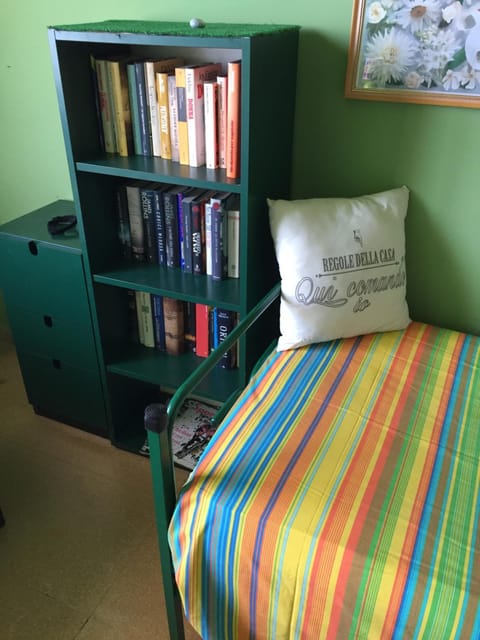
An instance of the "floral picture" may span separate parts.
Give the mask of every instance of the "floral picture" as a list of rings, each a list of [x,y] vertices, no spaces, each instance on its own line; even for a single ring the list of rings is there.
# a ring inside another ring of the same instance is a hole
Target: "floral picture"
[[[474,107],[480,106],[480,0],[355,0],[346,87],[346,97]]]

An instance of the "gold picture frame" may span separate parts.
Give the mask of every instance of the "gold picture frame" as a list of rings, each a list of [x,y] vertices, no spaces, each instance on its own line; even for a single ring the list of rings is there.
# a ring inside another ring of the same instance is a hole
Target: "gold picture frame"
[[[480,104],[480,0],[354,0],[348,61],[344,94],[349,98],[479,108]]]

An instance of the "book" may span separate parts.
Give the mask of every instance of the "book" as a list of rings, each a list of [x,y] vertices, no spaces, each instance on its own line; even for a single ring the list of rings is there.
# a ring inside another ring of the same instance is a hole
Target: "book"
[[[241,81],[241,61],[232,61],[227,63],[227,76],[228,80],[227,95],[227,124],[226,147],[226,177],[234,179],[239,178],[240,172],[240,103]]]
[[[128,84],[131,115],[133,139],[133,150],[136,155],[142,155],[142,146],[139,111],[139,103],[137,91],[135,66],[133,62],[126,64]]]
[[[115,192],[116,201],[117,223],[117,233],[120,244],[122,258],[131,259],[132,255],[132,244],[130,228],[128,204],[125,184],[123,184],[118,186]]]
[[[227,277],[228,257],[228,218],[227,211],[232,194],[228,192],[220,192],[211,197],[211,259],[212,263],[211,270],[211,274],[214,279],[221,280]]]
[[[216,78],[221,69],[221,63],[205,63],[207,64],[191,65],[185,69],[185,78],[186,92],[189,165],[195,167],[203,166],[206,162],[205,137],[204,100],[204,82]]]
[[[139,331],[141,338],[141,343],[145,346],[151,348],[155,348],[155,338],[153,322],[152,308],[151,293],[140,291],[136,297],[136,302],[138,311]]]
[[[240,198],[238,194],[233,194],[229,202],[227,210],[227,245],[228,249],[227,256],[227,277],[232,278],[240,278],[240,267],[239,263],[240,259]]]
[[[132,343],[137,343],[140,341],[139,336],[139,328],[137,312],[136,299],[136,291],[128,289],[127,292],[127,307],[128,311],[127,324],[127,334],[129,338]]]
[[[147,102],[145,78],[144,65],[144,61],[137,61],[134,63],[135,69],[136,85],[138,105],[138,111],[140,128],[141,148],[141,155],[152,155],[151,139],[150,122]]]
[[[171,157],[172,161],[179,162],[179,150],[178,127],[177,91],[176,88],[176,79],[175,74],[168,77],[168,88],[169,110],[170,137],[171,149]]]
[[[144,334],[145,336],[144,324],[142,316],[142,299],[140,291],[134,291],[135,299],[135,307],[137,318],[138,340],[139,344],[144,344]]]
[[[218,90],[217,101],[217,106],[218,118],[217,125],[218,143],[219,163],[219,167],[225,169],[226,167],[226,150],[227,138],[226,134],[227,130],[227,109],[228,87],[228,77],[223,75],[217,77]]]
[[[155,215],[154,206],[155,190],[159,184],[153,182],[146,184],[140,188],[140,202],[143,220],[144,234],[144,247],[145,261],[153,264],[158,263],[158,254],[157,235],[155,223]]]
[[[135,181],[131,181],[125,185],[127,200],[132,252],[132,256],[135,261],[141,262],[145,262],[145,239],[143,217],[140,196],[140,189],[148,183],[143,183]]]
[[[211,198],[205,201],[204,210],[205,234],[205,243],[204,247],[205,259],[205,271],[206,275],[211,276],[212,274],[212,203]]]
[[[165,229],[165,241],[166,267],[180,267],[180,250],[178,224],[178,202],[177,197],[178,193],[182,191],[183,187],[177,185],[171,187],[163,192]]]
[[[154,330],[155,348],[162,352],[166,350],[164,317],[163,302],[163,297],[156,294],[151,294],[152,302],[153,320]]]
[[[201,303],[196,303],[196,310],[195,312],[196,320],[195,324],[196,328],[196,355],[200,357],[208,357],[210,350],[210,312],[211,308],[209,305]]]
[[[184,302],[184,320],[185,342],[186,350],[195,354],[196,350],[196,307],[195,303],[191,302]]]
[[[187,114],[186,87],[186,66],[180,66],[175,69],[177,104],[177,122],[179,153],[179,161],[181,165],[189,165],[189,148]]]
[[[180,409],[174,422],[172,433],[172,450],[174,463],[189,470],[193,470],[206,446],[215,432],[216,428],[214,418],[219,409],[217,405],[209,404],[193,398],[186,400]]]
[[[164,205],[163,192],[168,189],[171,185],[159,184],[154,191],[153,204],[154,222],[157,253],[157,261],[159,265],[166,266],[166,250],[165,246],[166,240]]]
[[[133,135],[129,97],[127,71],[126,70],[127,58],[112,59],[107,60],[109,85],[113,99],[114,113],[114,127],[117,151],[119,155],[125,157],[133,153]]]
[[[147,60],[144,62],[145,84],[151,135],[152,155],[157,156],[161,155],[160,150],[161,146],[159,113],[158,102],[156,73],[174,71],[175,67],[183,63],[183,58],[176,57],[170,58],[154,60]]]
[[[156,76],[158,103],[160,135],[160,156],[165,159],[171,160],[172,158],[171,140],[169,99],[168,90],[168,80],[169,76],[174,78],[173,74],[166,72],[157,72]]]
[[[201,196],[205,193],[204,189],[199,187],[191,190],[186,193],[182,200],[182,227],[181,225],[183,240],[183,270],[188,273],[193,273],[193,242],[192,217],[195,207],[195,213],[200,211]]]
[[[185,352],[184,310],[183,307],[183,301],[168,297],[164,297],[163,302],[165,337],[165,344],[166,352],[170,355],[179,355]]]
[[[95,67],[97,74],[97,82],[98,100],[100,111],[100,115],[102,122],[104,149],[107,153],[116,153],[115,132],[113,126],[113,105],[109,90],[108,70],[107,61],[99,58],[95,60]]]
[[[215,169],[219,167],[218,125],[218,83],[215,81],[208,81],[204,83],[204,119],[205,141],[205,163],[207,168],[211,169]]]
[[[98,137],[99,144],[101,149],[105,151],[105,145],[103,132],[103,128],[100,105],[98,82],[95,58],[93,54],[89,54],[90,70],[90,76],[91,78],[94,96],[95,109],[97,125]]]
[[[236,313],[230,310],[215,308],[214,311],[214,324],[215,330],[214,344],[216,348],[225,340],[234,328],[236,320]],[[226,352],[222,356],[218,364],[219,368],[232,369],[236,367],[236,348],[232,347]]]
[[[178,233],[179,255],[179,266],[183,271],[185,267],[185,234],[184,229],[183,208],[182,203],[184,198],[192,192],[193,187],[182,187],[177,193],[177,225]]]

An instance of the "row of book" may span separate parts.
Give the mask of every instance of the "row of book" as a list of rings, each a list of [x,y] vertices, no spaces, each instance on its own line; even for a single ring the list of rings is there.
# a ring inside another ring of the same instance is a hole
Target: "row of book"
[[[237,60],[224,63],[211,63],[186,64],[182,57],[159,59],[134,59],[124,56],[100,58],[92,56],[92,63],[102,144],[105,151],[126,156],[134,154],[156,156],[195,167],[224,168],[228,178],[239,178],[239,164],[241,61]]]
[[[188,302],[169,297],[152,294],[142,291],[129,290],[129,315],[131,335],[133,340],[143,345],[175,356],[190,351],[201,357],[206,357],[230,334],[237,322],[237,313],[232,311],[209,306],[205,304]],[[237,348],[231,348],[222,358],[219,366],[226,369],[238,367]]]
[[[171,268],[179,268],[188,273],[204,274],[218,280],[239,277],[239,247],[240,203],[238,194],[191,187],[174,186],[160,183],[129,181],[118,186],[116,193],[116,205],[118,224],[118,233],[124,256],[135,261],[152,263]]]

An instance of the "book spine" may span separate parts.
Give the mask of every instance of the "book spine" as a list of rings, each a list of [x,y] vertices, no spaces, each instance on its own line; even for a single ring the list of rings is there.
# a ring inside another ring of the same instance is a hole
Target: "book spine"
[[[165,336],[166,352],[170,355],[178,355],[185,352],[185,338],[183,302],[179,300],[167,297],[163,297]]]
[[[227,178],[237,179],[240,176],[240,102],[241,80],[241,61],[232,61],[227,64],[228,87],[227,96],[227,145],[226,172]]]
[[[108,76],[107,61],[102,59],[97,59],[95,62],[97,74],[98,97],[101,116],[104,140],[104,148],[107,153],[114,153],[116,150],[111,99],[109,96],[109,83]]]
[[[182,242],[183,250],[183,270],[187,273],[192,273],[193,271],[192,233],[192,208],[193,204],[191,196],[183,199],[182,204],[182,226],[183,244]]]
[[[153,318],[155,342],[155,348],[160,351],[164,352],[166,350],[164,318],[163,297],[156,294],[152,294]]]
[[[133,141],[134,153],[138,155],[142,155],[142,148],[140,124],[139,113],[139,106],[137,93],[135,68],[134,64],[130,63],[126,66],[127,72],[128,83],[132,125]]]
[[[127,290],[128,320],[127,318],[128,326],[128,334],[129,338],[132,343],[136,343],[140,342],[139,333],[139,328],[137,312],[136,297],[136,292],[133,290]]]
[[[228,240],[227,233],[227,228],[228,220],[226,210],[222,201],[213,199],[212,204],[211,224],[212,266],[212,277],[217,280],[225,279],[227,276],[227,253],[228,249],[227,244]]]
[[[148,263],[158,263],[157,259],[158,255],[156,235],[154,212],[153,202],[154,198],[153,188],[149,187],[140,190],[140,197],[144,228],[144,236],[145,258]]]
[[[151,296],[149,292],[140,292],[140,300],[141,304],[140,309],[140,317],[143,327],[142,333],[143,335],[143,345],[150,348],[155,348],[155,342],[153,320]]]
[[[196,304],[192,302],[184,302],[184,319],[185,339],[185,343],[187,351],[194,353],[196,352]]]
[[[120,185],[116,190],[116,203],[118,226],[118,236],[121,248],[121,256],[127,259],[131,259],[132,255],[132,244],[129,219],[129,214],[127,196],[125,188],[125,185]]]
[[[149,123],[149,118],[146,99],[146,93],[144,69],[144,62],[135,62],[135,70],[137,91],[140,129],[142,155],[152,155],[151,142],[151,135]]]
[[[145,344],[145,335],[144,324],[142,314],[142,295],[140,291],[135,291],[135,307],[137,316],[138,338],[139,343],[143,345]]]
[[[128,82],[124,65],[119,61],[108,60],[108,66],[109,74],[115,112],[114,123],[117,142],[117,150],[120,156],[126,157],[133,151],[133,139],[131,119],[128,89]]]
[[[157,260],[160,266],[166,266],[165,235],[165,226],[164,211],[162,191],[156,189],[154,192],[153,207],[155,226],[155,233],[157,252]]]
[[[158,105],[160,136],[160,156],[165,159],[172,160],[170,129],[169,105],[168,90],[168,72],[159,72],[156,74],[157,84]]]
[[[237,196],[227,210],[227,245],[228,249],[227,258],[227,277],[232,278],[240,278],[240,268],[239,264],[240,258],[240,204],[239,199]]]
[[[217,123],[218,137],[219,163],[219,167],[225,169],[226,167],[226,150],[227,138],[226,134],[227,130],[227,109],[228,87],[228,80],[227,76],[217,76],[218,90],[218,104],[217,108],[218,112],[218,125]]]
[[[205,274],[205,262],[204,249],[202,241],[202,202],[193,202],[191,208],[191,240],[192,262],[192,272],[195,274]]]
[[[210,331],[210,308],[208,304],[196,303],[196,355],[200,357],[208,357],[210,350],[210,341],[209,337]]]
[[[234,327],[236,314],[232,311],[223,309],[216,309],[215,317],[216,317],[215,328],[216,334],[215,343],[217,347],[225,340],[232,331]],[[231,369],[236,367],[236,348],[234,346],[225,353],[224,353],[218,364],[219,368]]]
[[[164,206],[165,228],[165,240],[166,262],[167,267],[180,267],[179,237],[178,236],[178,225],[177,202],[176,194],[168,191],[164,193]]]
[[[148,59],[145,63],[145,89],[147,97],[148,112],[148,116],[150,120],[150,130],[152,137],[152,155],[156,156],[160,156],[160,127],[158,117],[158,111],[157,90],[156,88],[154,63]]]
[[[187,111],[186,94],[186,88],[185,67],[177,67],[175,71],[177,100],[177,120],[179,147],[179,161],[181,165],[189,165],[188,136]]]
[[[168,88],[169,110],[170,133],[171,149],[171,157],[172,161],[179,162],[179,150],[178,127],[177,91],[176,90],[176,79],[175,74],[168,76]]]
[[[140,191],[138,186],[134,185],[125,185],[128,207],[129,221],[132,249],[132,256],[135,261],[143,262],[145,258],[144,231],[143,219],[140,201]]]
[[[211,200],[205,201],[205,273],[210,276],[212,275],[212,204]]]
[[[205,138],[205,156],[206,168],[215,169],[219,167],[219,151],[217,130],[218,114],[218,86],[217,82],[205,82],[204,87],[204,116]]]

